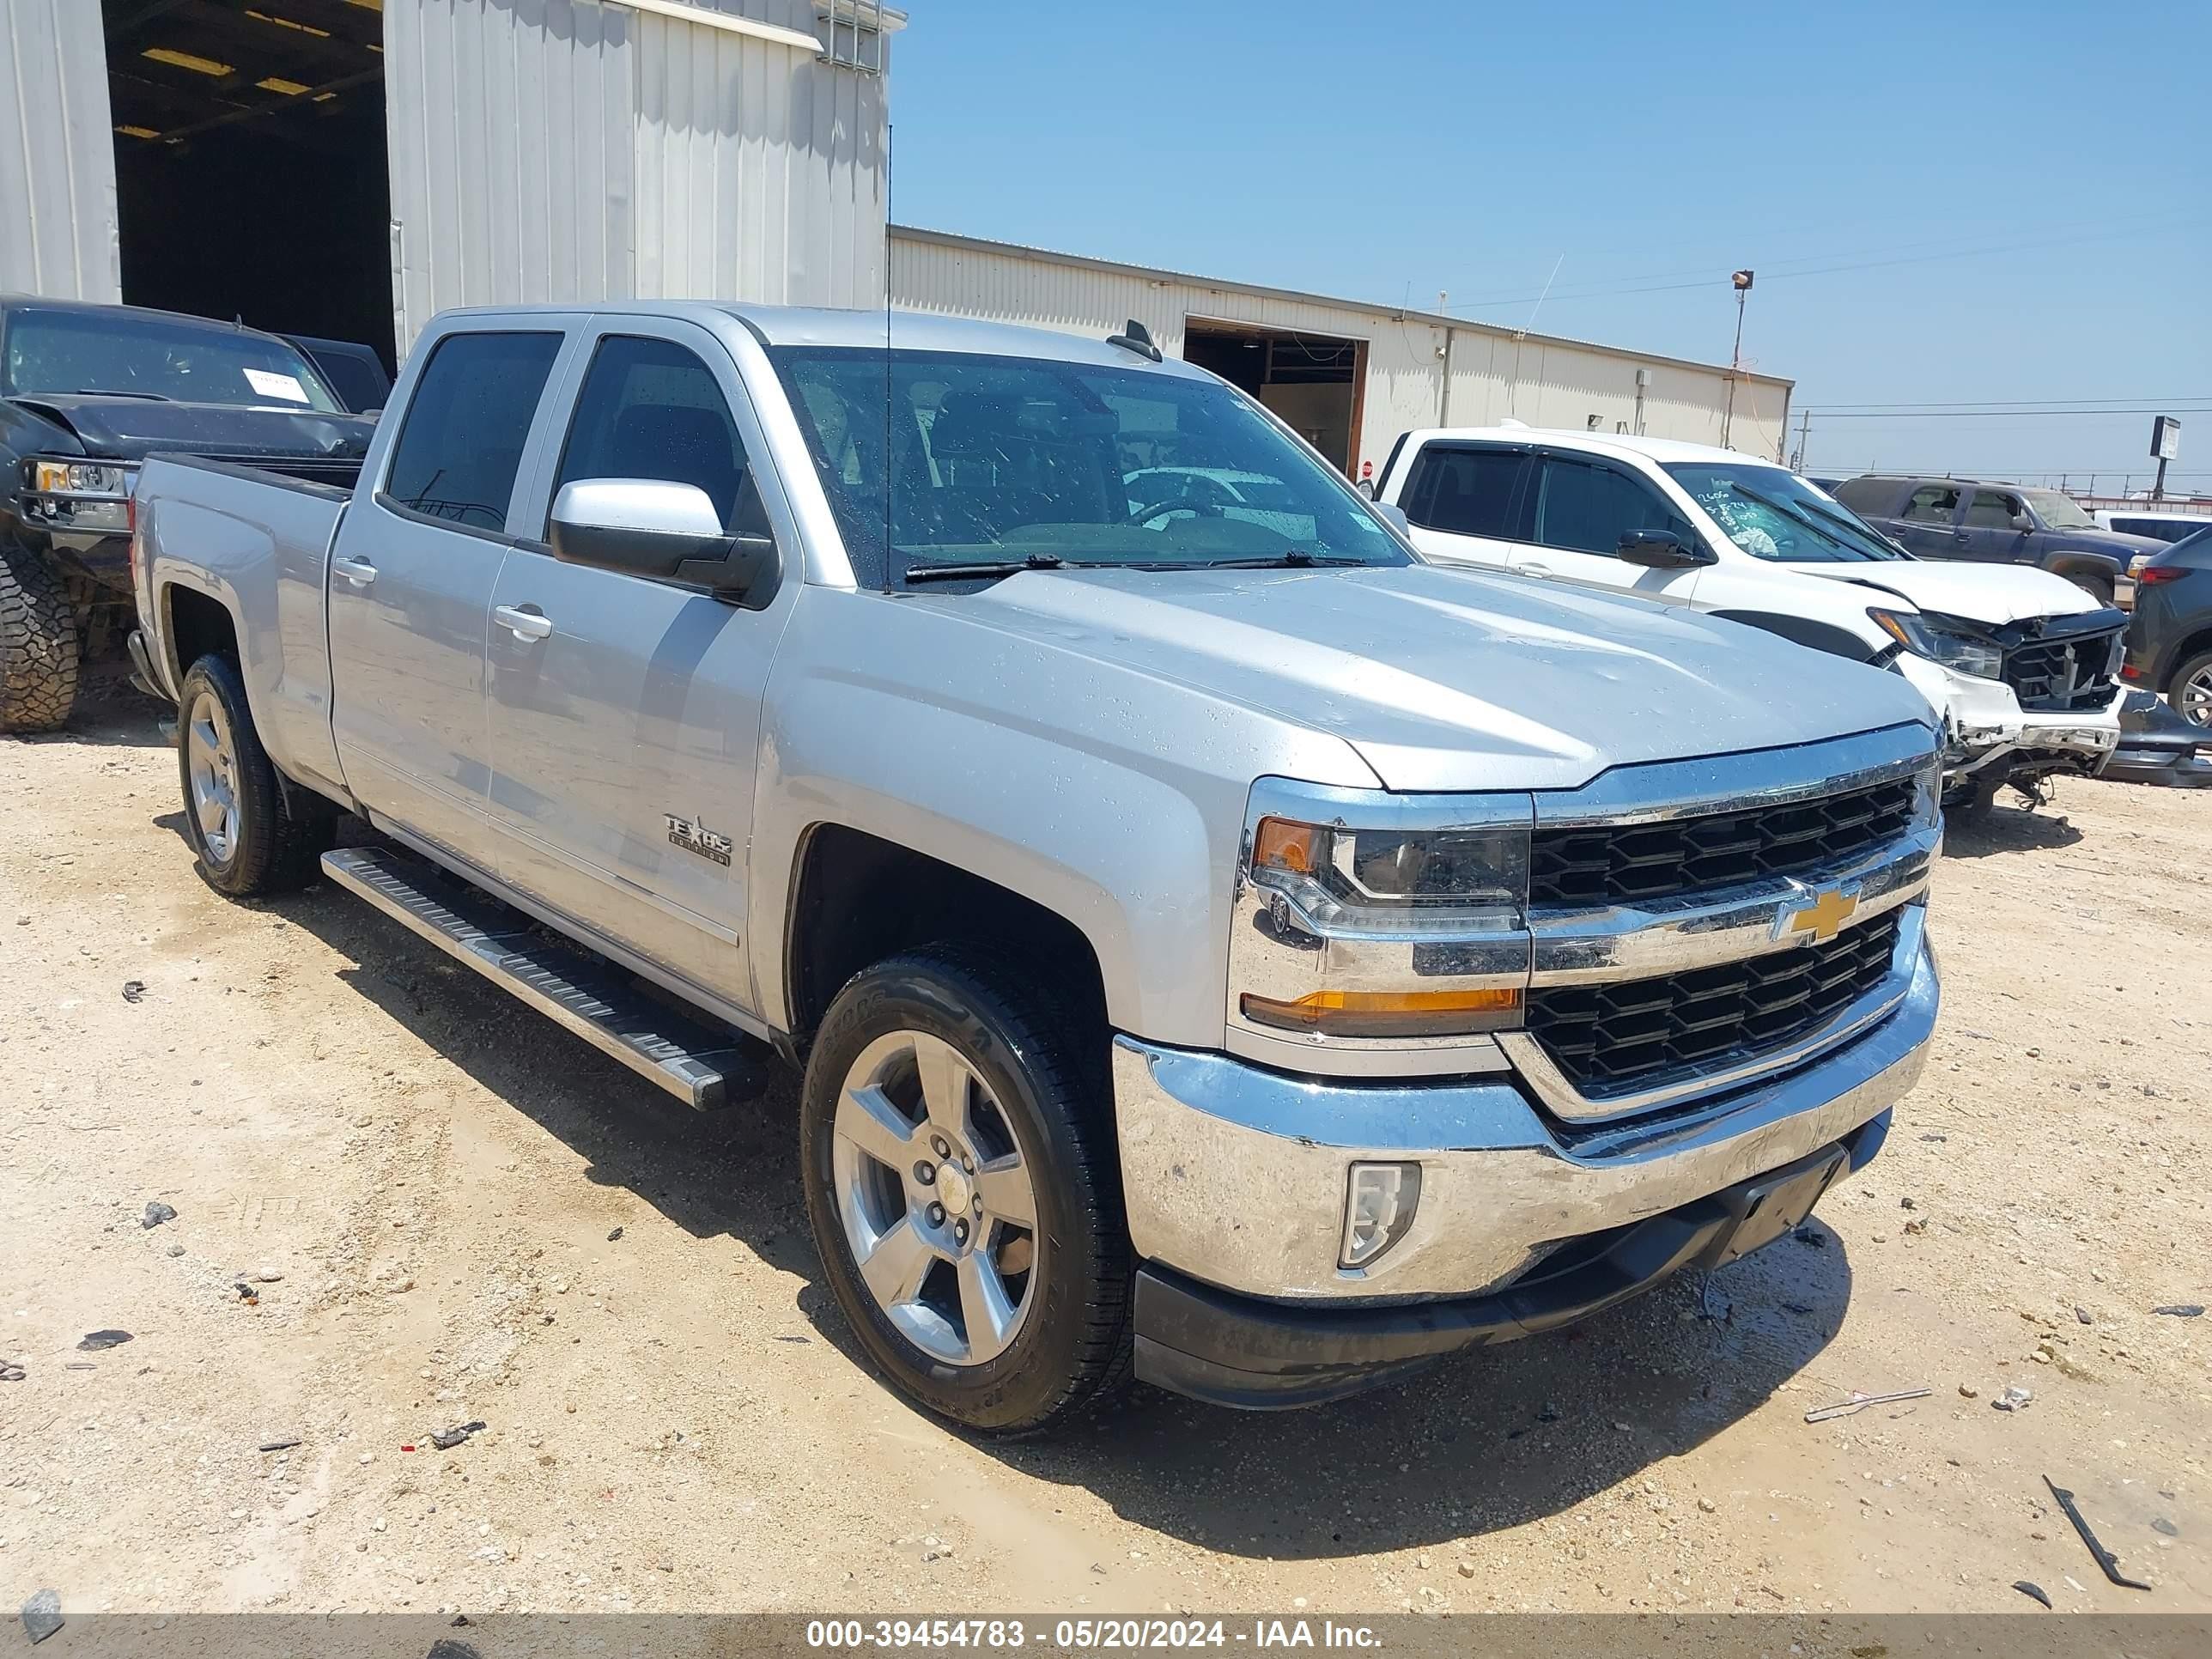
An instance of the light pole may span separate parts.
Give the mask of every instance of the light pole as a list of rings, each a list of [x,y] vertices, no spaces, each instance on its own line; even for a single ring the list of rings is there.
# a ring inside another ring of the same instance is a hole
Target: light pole
[[[1741,368],[1741,347],[1746,299],[1753,284],[1754,274],[1751,269],[1741,269],[1732,273],[1731,281],[1738,304],[1738,313],[1720,447],[1729,447],[1734,404]]]

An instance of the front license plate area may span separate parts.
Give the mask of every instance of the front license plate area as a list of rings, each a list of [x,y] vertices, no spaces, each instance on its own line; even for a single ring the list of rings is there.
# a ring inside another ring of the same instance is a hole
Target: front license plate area
[[[1846,1166],[1848,1153],[1839,1146],[1817,1157],[1809,1165],[1800,1165],[1745,1184],[1723,1198],[1741,1205],[1740,1223],[1723,1241],[1707,1266],[1716,1267],[1736,1260],[1771,1243],[1804,1222],[1827,1187]]]

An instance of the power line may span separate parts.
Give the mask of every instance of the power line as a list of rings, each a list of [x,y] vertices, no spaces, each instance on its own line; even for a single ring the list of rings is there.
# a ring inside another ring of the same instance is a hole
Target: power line
[[[2075,417],[2119,416],[2138,416],[2146,414],[2212,414],[2212,404],[2202,406],[2167,406],[2119,409],[2047,408],[1925,410],[1917,412],[1890,410],[1841,411],[1814,409],[1806,411],[1824,420],[1852,419],[1898,421],[2002,416],[2008,418],[2024,418],[2056,416]]]
[[[1856,403],[1806,406],[1814,414],[1853,410],[1925,410],[1954,409],[1997,411],[2050,406],[2122,404],[2166,404],[2212,403],[2212,395],[2199,393],[2161,397],[2147,394],[2132,394],[2123,397],[2078,397],[2067,398],[1937,401],[1892,404]]]

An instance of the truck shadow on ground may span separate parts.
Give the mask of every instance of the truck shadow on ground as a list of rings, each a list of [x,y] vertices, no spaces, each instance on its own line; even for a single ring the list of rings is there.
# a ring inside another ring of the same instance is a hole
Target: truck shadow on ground
[[[1994,805],[1980,814],[1953,814],[1947,817],[1943,851],[1948,857],[1973,859],[2019,852],[2050,850],[2073,846],[2084,839],[2084,833],[2063,815]]]
[[[1224,1412],[1142,1389],[1131,1405],[1051,1442],[974,1443],[1013,1473],[1092,1491],[1127,1520],[1212,1549],[1245,1558],[1315,1559],[1419,1547],[1519,1525],[1563,1510],[1724,1431],[1799,1375],[1832,1337],[1850,1297],[1851,1274],[1840,1240],[1819,1222],[1702,1283],[1690,1275],[1565,1333],[1454,1358],[1404,1383],[1312,1411],[1262,1414]],[[579,1155],[592,1183],[631,1192],[695,1238],[734,1237],[763,1261],[807,1279],[795,1310],[859,1370],[869,1369],[824,1283],[799,1196],[795,1078],[723,1113],[702,1118],[347,896],[321,885],[263,907],[304,928],[351,964],[337,971],[345,985]],[[182,834],[180,814],[161,820]]]

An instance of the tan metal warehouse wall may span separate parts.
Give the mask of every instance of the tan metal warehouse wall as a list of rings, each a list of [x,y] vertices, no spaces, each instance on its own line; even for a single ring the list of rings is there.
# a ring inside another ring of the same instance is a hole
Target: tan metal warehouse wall
[[[435,311],[459,305],[582,301],[614,297],[723,297],[771,302],[873,306],[883,301],[883,163],[887,76],[822,63],[810,46],[688,20],[686,9],[746,18],[811,41],[820,28],[813,0],[689,0],[633,6],[623,0],[385,0],[396,334],[403,351]]]
[[[1188,319],[1225,321],[1366,341],[1368,347],[1364,402],[1355,458],[1381,465],[1401,432],[1438,424],[1479,425],[1511,417],[1534,426],[1583,429],[1594,414],[1601,430],[1637,429],[1637,369],[1648,370],[1641,427],[1645,434],[1717,444],[1729,385],[1726,368],[1488,327],[1449,318],[1206,279],[898,226],[892,233],[893,302],[907,308],[1020,323],[1090,334],[1110,332],[1132,316],[1144,322],[1166,352],[1180,355]],[[1739,383],[1730,441],[1736,449],[1771,458],[1781,455],[1791,382],[1748,374]]]
[[[113,303],[120,295],[116,181],[100,7],[94,0],[0,0],[0,107],[7,124],[0,131],[0,290]]]

